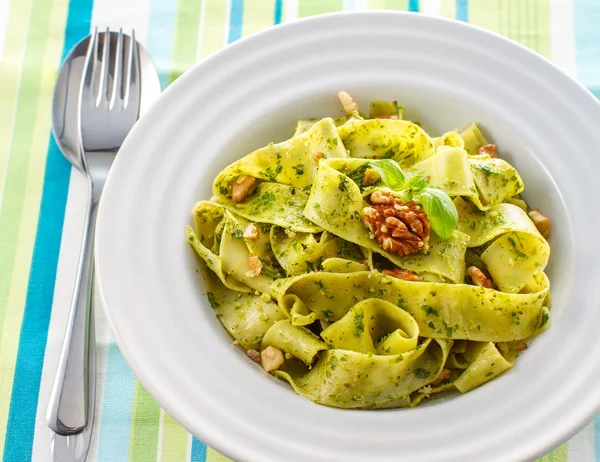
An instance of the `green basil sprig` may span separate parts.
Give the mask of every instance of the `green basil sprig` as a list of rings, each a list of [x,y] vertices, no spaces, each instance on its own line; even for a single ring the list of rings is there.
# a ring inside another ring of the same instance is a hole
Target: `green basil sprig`
[[[413,199],[420,203],[428,217],[432,228],[438,236],[445,240],[449,238],[453,231],[457,228],[458,222],[458,212],[451,198],[442,190],[434,187],[428,186],[428,178],[421,175],[416,175],[410,178],[407,183],[406,178],[399,165],[394,160],[388,159],[370,161],[368,166],[376,170],[380,175],[385,185],[389,188],[395,191],[404,191],[404,199],[408,201]]]
[[[421,204],[431,223],[432,229],[444,240],[448,239],[452,233],[457,228],[458,220],[458,212],[451,198],[443,190],[432,187],[426,187],[418,194],[417,199]]]
[[[406,184],[405,176],[397,162],[390,159],[382,159],[369,162],[368,167],[370,167],[377,171],[388,188],[396,191],[400,191],[404,189]]]

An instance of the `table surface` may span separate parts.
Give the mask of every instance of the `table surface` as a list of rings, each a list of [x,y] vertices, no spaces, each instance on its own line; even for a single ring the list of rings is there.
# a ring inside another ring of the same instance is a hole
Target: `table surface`
[[[85,203],[85,182],[62,157],[50,134],[50,110],[53,86],[60,63],[70,48],[95,26],[135,28],[137,37],[151,54],[159,70],[163,88],[196,63],[231,42],[278,23],[325,12],[366,9],[388,9],[414,11],[466,21],[507,36],[545,56],[600,96],[600,2],[594,0],[125,0],[0,0],[0,455],[6,461],[50,461],[49,434],[44,415],[61,346],[76,269]],[[88,461],[224,461],[229,460],[193,437],[160,408],[135,377],[118,350],[101,309],[96,310],[98,383],[94,429]],[[600,417],[541,461],[600,461]]]

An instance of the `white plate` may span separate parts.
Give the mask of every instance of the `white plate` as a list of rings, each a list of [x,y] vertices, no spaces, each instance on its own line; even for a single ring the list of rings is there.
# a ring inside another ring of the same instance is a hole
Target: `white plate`
[[[96,240],[96,262],[102,299],[118,345],[141,382],[166,411],[207,444],[237,460],[276,461],[500,460],[515,461],[539,457],[571,436],[600,411],[600,309],[598,299],[600,241],[594,237],[599,228],[600,106],[591,94],[544,59],[510,41],[466,24],[424,16],[383,12],[325,15],[270,29],[226,48],[179,78],[139,122],[126,141],[112,169],[100,208]],[[208,305],[197,269],[197,258],[185,240],[185,232],[195,201],[211,197],[211,182],[223,167],[260,146],[290,137],[297,118],[341,114],[335,93],[343,88],[365,105],[372,99],[396,99],[405,106],[407,118],[421,121],[426,129],[439,133],[477,120],[524,177],[527,199],[553,219],[552,256],[549,271],[553,294],[551,328],[534,342],[508,373],[468,394],[418,408],[381,411],[348,411],[319,406],[294,394],[290,388],[255,367],[232,342]]]

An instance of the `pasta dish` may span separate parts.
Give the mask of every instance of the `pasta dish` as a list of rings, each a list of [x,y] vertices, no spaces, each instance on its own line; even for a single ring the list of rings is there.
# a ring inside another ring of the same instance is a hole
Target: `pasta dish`
[[[213,198],[196,203],[193,210],[194,227],[187,227],[187,239],[201,259],[207,297],[219,321],[246,354],[273,375],[288,382],[299,395],[320,404],[343,408],[368,409],[416,406],[423,400],[455,392],[466,393],[510,369],[529,341],[549,326],[550,284],[544,271],[550,257],[550,220],[523,200],[524,183],[517,170],[502,158],[500,148],[487,142],[476,124],[432,138],[418,123],[404,120],[402,107],[395,102],[373,101],[367,115],[346,92],[338,94],[346,115],[298,121],[292,139],[258,149],[224,168],[213,181]]]

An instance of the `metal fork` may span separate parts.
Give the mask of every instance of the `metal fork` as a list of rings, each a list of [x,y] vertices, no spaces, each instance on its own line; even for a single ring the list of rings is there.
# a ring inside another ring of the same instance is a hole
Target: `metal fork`
[[[93,240],[97,208],[108,172],[118,150],[139,116],[141,88],[139,53],[134,31],[129,38],[120,29],[118,33],[107,30],[101,35],[96,28],[89,46],[81,85],[79,118],[78,119],[83,169],[88,181],[88,210],[78,270],[67,328],[47,413],[47,423],[56,434],[65,435],[86,436],[86,444],[79,443],[80,448],[84,446],[83,459],[86,452],[93,420],[95,380],[95,347],[91,309],[92,300],[93,258]],[[71,436],[57,442],[57,435],[53,436],[53,451],[75,446],[77,441]]]

